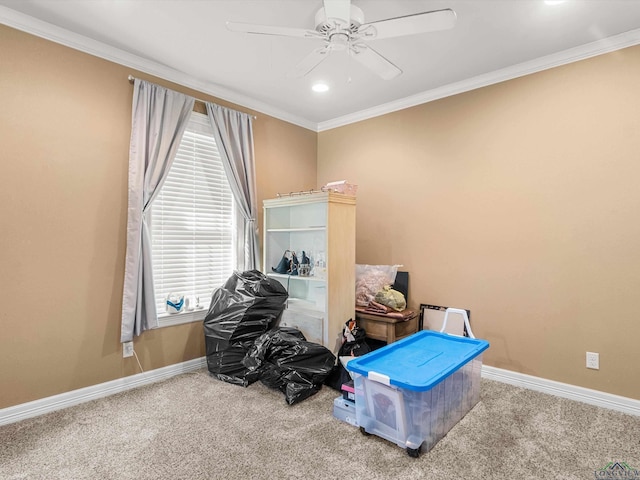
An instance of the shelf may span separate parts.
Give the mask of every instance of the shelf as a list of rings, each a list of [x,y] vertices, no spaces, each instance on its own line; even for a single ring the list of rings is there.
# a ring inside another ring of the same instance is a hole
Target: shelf
[[[268,228],[267,231],[269,233],[280,233],[303,232],[322,232],[326,231],[326,227],[322,226],[316,226],[312,227],[288,228]]]
[[[298,328],[307,339],[331,349],[335,348],[335,338],[341,334],[346,319],[354,318],[355,292],[355,197],[327,192],[264,200],[263,235],[263,267],[267,275],[284,286],[288,293],[288,307],[283,313],[282,320],[284,325]],[[286,250],[305,253],[314,265],[324,265],[313,270],[319,276],[308,276],[290,275],[273,272],[272,268],[280,264]]]
[[[268,272],[266,276],[277,278],[298,280],[310,282],[322,282],[322,283],[326,282],[326,278],[310,276],[291,275]]]
[[[286,309],[294,312],[297,311],[321,317],[325,315],[325,311],[318,307],[315,302],[290,297],[287,301],[287,307]]]
[[[303,206],[310,204],[325,203],[330,202],[336,204],[346,204],[355,206],[356,202],[356,198],[355,196],[334,192],[326,192],[290,196],[288,195],[277,198],[264,200],[264,205],[271,208],[278,207],[286,207],[288,208],[302,205]]]

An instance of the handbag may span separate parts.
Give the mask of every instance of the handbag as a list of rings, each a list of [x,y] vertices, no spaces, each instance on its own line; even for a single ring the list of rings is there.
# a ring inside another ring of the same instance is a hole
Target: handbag
[[[280,261],[276,267],[272,267],[272,271],[276,273],[285,274],[289,271],[290,260],[287,256],[287,254],[291,251],[287,250],[286,249]]]
[[[272,267],[272,271],[276,273],[292,275],[298,275],[298,270],[299,262],[295,253],[296,252],[286,249],[281,259],[276,267]]]

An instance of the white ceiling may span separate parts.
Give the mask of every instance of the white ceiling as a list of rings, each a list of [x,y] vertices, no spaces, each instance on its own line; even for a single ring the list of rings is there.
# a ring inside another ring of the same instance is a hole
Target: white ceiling
[[[315,12],[323,6],[320,0],[0,0],[0,22],[186,85],[306,127],[318,130],[499,81],[640,42],[640,0],[568,0],[558,5],[548,5],[542,0],[353,0],[353,4],[362,8],[366,22],[450,7],[457,13],[457,25],[451,30],[369,41],[370,45],[403,70],[403,74],[393,80],[382,80],[343,52],[336,52],[304,78],[291,78],[286,74],[313,49],[323,45],[321,40],[244,34],[228,31],[225,21],[254,23],[313,29]],[[318,79],[330,84],[330,92],[315,94],[310,87]]]

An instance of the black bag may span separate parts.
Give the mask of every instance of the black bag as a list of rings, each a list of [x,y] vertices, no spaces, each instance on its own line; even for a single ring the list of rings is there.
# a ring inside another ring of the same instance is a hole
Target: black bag
[[[322,386],[323,382],[330,373],[335,363],[335,357],[327,348],[322,345],[306,341],[303,334],[296,329],[289,327],[277,327],[260,336],[246,354],[243,363],[250,375],[257,375],[261,382],[271,388],[277,389],[284,393],[286,401],[289,405],[299,402],[318,392]]]
[[[343,342],[338,352],[338,361],[325,381],[325,385],[341,392],[342,385],[350,381],[351,377],[340,361],[340,357],[347,356],[361,356],[372,351],[366,340],[366,331],[362,328],[356,325],[350,330],[353,340],[349,340],[343,335]],[[353,322],[351,319],[344,324],[348,326]]]
[[[257,338],[277,323],[283,311],[288,295],[285,288],[276,280],[270,278],[256,270],[241,272],[234,272],[224,285],[214,291],[209,310],[203,322],[208,370],[213,376],[226,382],[246,386],[255,381],[257,376],[248,371],[242,363],[244,356]]]

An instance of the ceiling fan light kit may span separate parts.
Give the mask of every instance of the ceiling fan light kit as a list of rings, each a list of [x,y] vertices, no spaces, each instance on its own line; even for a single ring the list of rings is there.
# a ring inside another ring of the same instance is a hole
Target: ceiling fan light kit
[[[368,24],[364,23],[364,12],[358,7],[351,4],[351,0],[323,0],[323,7],[315,14],[315,30],[231,22],[227,22],[227,28],[232,31],[263,35],[272,35],[324,40],[324,46],[314,50],[301,61],[289,75],[295,77],[304,77],[328,57],[329,53],[346,51],[361,64],[386,81],[401,75],[403,71],[365,42],[369,41],[450,29],[455,25],[456,15],[453,10],[447,9],[425,12],[377,21]]]
[[[321,82],[319,82],[312,85],[312,89],[314,92],[321,93],[327,92],[329,90],[329,86],[325,83]]]

